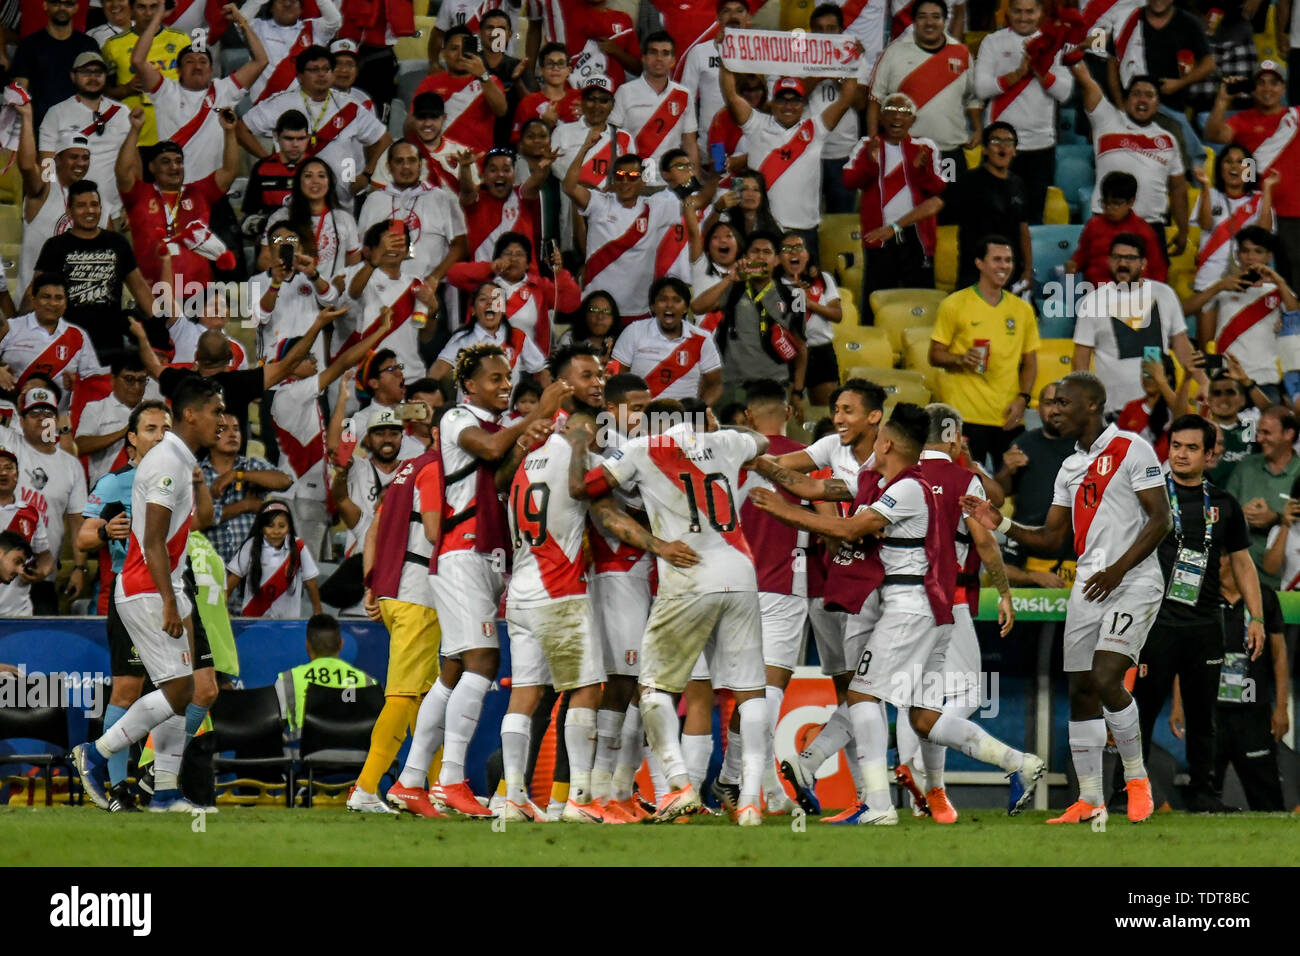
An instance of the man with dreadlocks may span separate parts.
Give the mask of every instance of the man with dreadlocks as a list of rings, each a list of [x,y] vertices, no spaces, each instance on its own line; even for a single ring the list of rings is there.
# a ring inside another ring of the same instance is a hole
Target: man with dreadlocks
[[[465,400],[445,413],[430,451],[403,466],[387,492],[372,536],[387,542],[405,524],[408,546],[403,558],[377,551],[368,580],[371,593],[368,603],[384,614],[396,600],[409,600],[394,591],[392,582],[423,573],[438,623],[444,669],[436,682],[437,645],[429,654],[429,681],[408,693],[400,727],[390,680],[387,704],[375,727],[370,756],[348,808],[381,812],[386,809],[373,792],[405,736],[415,698],[423,694],[406,763],[398,782],[387,793],[390,804],[430,817],[434,804],[471,816],[489,815],[469,787],[464,763],[487,689],[496,674],[499,658],[496,618],[509,551],[505,510],[500,498],[527,452],[545,438],[562,403],[574,390],[567,383],[551,383],[533,412],[507,427],[499,421],[509,406],[512,370],[500,346],[480,343],[462,350],[456,357],[455,380]],[[441,774],[431,794],[423,790],[430,759],[440,747],[444,750]]]

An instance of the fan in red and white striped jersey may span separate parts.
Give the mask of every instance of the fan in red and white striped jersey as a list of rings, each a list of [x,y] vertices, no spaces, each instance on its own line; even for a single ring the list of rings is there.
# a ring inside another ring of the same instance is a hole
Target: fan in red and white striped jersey
[[[689,289],[679,279],[667,278],[656,281],[651,288],[653,317],[626,325],[611,353],[610,374],[629,371],[645,380],[653,398],[700,398],[707,402],[716,400],[722,389],[721,359],[711,335],[685,319],[689,306]]]
[[[104,474],[128,464],[125,437],[128,422],[133,409],[143,400],[149,377],[137,355],[125,352],[122,357],[115,358],[112,367],[112,391],[104,398],[87,403],[80,416],[75,435],[79,453],[86,462],[88,473],[88,485],[93,486]]]
[[[621,85],[615,92],[615,105],[610,120],[616,127],[628,129],[634,135],[634,151],[646,164],[648,182],[659,184],[658,160],[666,151],[682,148],[694,163],[699,161],[696,135],[698,122],[688,88],[670,78],[677,58],[672,36],[664,31],[657,31],[646,38],[642,60],[642,76]]]
[[[7,617],[30,617],[33,611],[30,595],[31,583],[43,579],[54,567],[44,523],[34,505],[25,502],[17,492],[19,474],[16,450],[0,447],[0,531],[17,533],[28,543],[38,563],[33,571],[24,569],[16,576],[0,585],[0,615]],[[6,549],[3,558],[7,561],[10,552]]]

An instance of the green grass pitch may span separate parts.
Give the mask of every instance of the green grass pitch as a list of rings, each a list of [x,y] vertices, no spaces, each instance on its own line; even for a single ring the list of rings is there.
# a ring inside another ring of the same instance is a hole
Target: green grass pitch
[[[547,865],[609,866],[666,865],[741,866],[920,865],[1292,866],[1300,856],[1300,814],[1245,814],[1215,817],[1163,813],[1136,827],[1121,815],[1112,817],[1104,833],[1087,826],[1045,826],[1046,813],[1028,813],[1014,819],[994,810],[964,811],[956,826],[942,826],[905,816],[896,828],[832,827],[809,817],[802,832],[794,832],[789,817],[768,817],[761,828],[741,829],[719,818],[693,818],[688,824],[603,826],[514,824],[495,833],[490,822],[351,815],[340,810],[289,811],[230,807],[200,822],[183,815],[110,815],[92,808],[0,808],[0,856],[7,865],[120,866],[175,865],[250,866]]]

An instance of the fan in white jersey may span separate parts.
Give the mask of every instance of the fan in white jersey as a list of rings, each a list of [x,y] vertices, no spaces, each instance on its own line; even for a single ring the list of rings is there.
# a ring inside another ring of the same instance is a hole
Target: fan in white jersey
[[[887,395],[879,385],[854,377],[830,396],[831,417],[835,431],[802,450],[758,461],[758,474],[807,501],[840,502],[843,514],[856,495],[859,471],[871,465],[873,450]],[[782,772],[794,787],[801,806],[810,815],[821,812],[814,791],[817,775],[830,775],[821,768],[844,748],[857,792],[862,789],[846,700],[851,677],[861,655],[861,643],[867,628],[855,628],[853,644],[846,643],[846,614],[826,610],[824,597],[809,602],[809,619],[823,673],[831,677],[836,693],[837,707],[834,714],[796,760],[782,763]]]
[[[1051,555],[1066,542],[1072,526],[1079,566],[1067,605],[1064,641],[1064,666],[1070,680],[1070,747],[1080,787],[1079,798],[1054,823],[1082,822],[1107,815],[1101,759],[1109,731],[1119,751],[1126,781],[1129,820],[1140,823],[1154,811],[1150,782],[1144,766],[1137,704],[1123,684],[1125,672],[1136,663],[1164,596],[1164,580],[1155,549],[1173,526],[1164,475],[1152,447],[1139,436],[1104,424],[1105,388],[1093,374],[1076,371],[1066,376],[1057,387],[1057,403],[1049,414],[1059,435],[1077,439],[1077,451],[1064,461],[1056,480],[1052,504],[1043,527],[1029,528],[1002,517],[990,504],[966,497],[962,506],[989,528],[999,530],[1031,551]]]
[[[5,579],[0,586],[0,612],[6,617],[30,617],[33,611],[30,593],[31,584],[43,580],[56,566],[50,550],[44,524],[35,506],[24,502],[18,491],[19,469],[16,451],[0,446],[0,533],[4,534],[6,557],[16,545],[12,538],[21,538],[31,562],[25,559],[17,574]]]
[[[75,747],[71,755],[86,792],[96,805],[107,811],[110,798],[103,781],[109,757],[152,733],[155,752],[155,789],[150,812],[190,812],[196,808],[181,796],[176,778],[190,731],[185,716],[194,692],[193,669],[194,647],[190,599],[184,594],[183,575],[187,542],[195,506],[194,477],[197,454],[217,444],[225,411],[220,385],[208,377],[187,376],[171,395],[174,427],[138,464],[132,489],[131,528],[123,571],[116,579],[115,602],[119,615],[156,690],[141,697],[98,740]]]
[[[969,756],[1001,767],[1011,778],[1015,800],[1010,812],[1018,812],[1047,766],[1041,759],[1012,749],[983,731],[976,723],[943,711],[943,666],[952,627],[951,599],[955,583],[956,533],[966,524],[954,489],[967,488],[974,479],[970,473],[945,461],[940,472],[922,471],[918,464],[930,430],[930,417],[925,408],[900,402],[877,434],[873,455],[880,480],[859,487],[852,516],[827,518],[795,505],[774,491],[755,487],[749,497],[757,506],[796,527],[851,543],[880,538],[876,549],[846,547],[837,554],[837,566],[849,569],[837,580],[828,581],[828,593],[844,600],[844,585],[873,587],[881,609],[851,683],[848,700],[864,783],[857,807],[833,822],[849,824],[894,825],[898,819],[890,796],[887,760],[889,731],[883,702],[910,708],[908,718],[916,733],[937,744],[956,747]],[[871,582],[872,566],[880,577]]]
[[[691,547],[700,558],[699,565],[683,570],[661,560],[658,565],[659,587],[643,643],[640,683],[641,708],[648,739],[661,762],[671,790],[660,803],[654,818],[659,821],[671,820],[700,806],[700,798],[688,775],[680,743],[674,695],[683,692],[702,650],[707,654],[714,687],[732,689],[741,712],[741,732],[750,740],[768,741],[756,574],[752,557],[738,525],[739,513],[734,494],[740,471],[768,449],[767,438],[745,428],[703,433],[684,421],[681,403],[660,399],[647,407],[648,434],[633,439],[588,475],[587,493],[594,496],[619,487],[639,489],[654,529]],[[770,745],[745,750],[737,823],[759,825],[763,770],[771,758]]]
[[[1269,231],[1274,229],[1274,192],[1281,178],[1277,169],[1270,169],[1261,182],[1246,179],[1254,169],[1254,158],[1241,144],[1232,144],[1221,150],[1215,163],[1213,185],[1205,170],[1196,167],[1192,172],[1202,190],[1195,214],[1202,233],[1196,257],[1196,276],[1192,287],[1197,291],[1203,290],[1225,275],[1236,253],[1236,235],[1247,225],[1258,225]]]
[[[634,135],[634,152],[645,161],[649,183],[662,185],[658,175],[659,158],[670,149],[683,149],[694,163],[699,161],[697,142],[697,117],[688,88],[670,79],[677,59],[676,45],[671,35],[661,30],[648,35],[642,46],[642,74],[618,86],[615,95],[615,104],[609,120],[614,126],[626,129]]]
[[[291,619],[301,618],[301,595],[306,591],[312,606],[312,614],[322,613],[317,579],[320,573],[309,549],[295,533],[292,515],[285,501],[271,500],[262,506],[244,543],[227,569],[227,597],[236,601],[240,616],[252,618]]]

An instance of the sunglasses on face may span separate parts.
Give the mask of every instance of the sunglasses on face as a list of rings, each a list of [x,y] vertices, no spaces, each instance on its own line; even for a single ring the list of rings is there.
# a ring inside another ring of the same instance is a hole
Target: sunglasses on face
[[[792,254],[805,251],[805,248],[803,244],[794,244],[790,245],[785,245],[781,247],[781,252]]]
[[[612,178],[616,181],[630,182],[639,180],[641,177],[641,172],[637,170],[622,170],[614,173]]]

